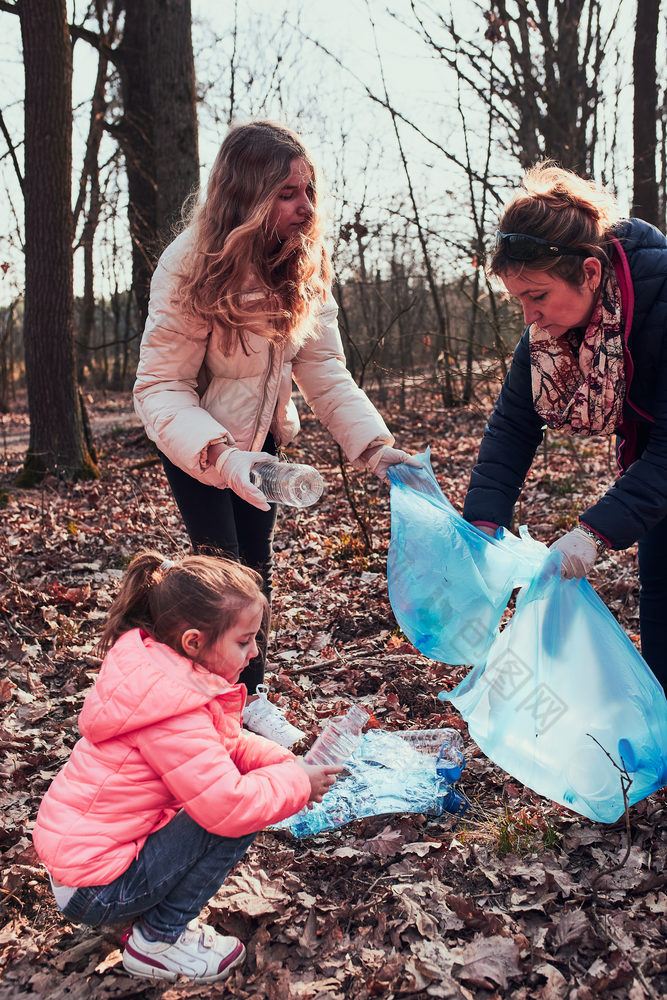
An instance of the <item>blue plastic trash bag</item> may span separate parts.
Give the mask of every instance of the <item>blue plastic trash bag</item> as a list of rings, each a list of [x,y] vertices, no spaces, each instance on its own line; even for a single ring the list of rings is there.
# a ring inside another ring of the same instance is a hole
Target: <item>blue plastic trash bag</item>
[[[461,816],[469,805],[468,799],[454,787],[466,762],[459,748],[463,745],[459,734],[451,729],[399,733],[371,730],[364,735],[358,748],[346,762],[347,773],[343,774],[323,797],[322,801],[278,823],[272,828],[287,829],[298,839],[338,828],[353,820],[372,815],[417,812],[437,817],[446,811]]]
[[[518,594],[513,619],[494,642],[485,664],[476,666],[452,692],[442,692],[439,698],[450,701],[463,715],[473,739],[487,756],[531,789],[594,820],[613,823],[625,812],[620,773],[615,764],[626,769],[632,782],[627,797],[632,805],[667,783],[667,702],[661,686],[617,622],[586,580],[561,580],[559,552],[550,554],[530,585]]]
[[[493,539],[464,521],[443,495],[431,471],[428,449],[421,457],[424,470],[398,464],[388,472],[391,480],[392,536],[388,561],[389,596],[397,621],[412,643],[428,656],[453,664],[470,663],[476,666],[454,691],[439,696],[454,703],[468,723],[470,733],[487,756],[532,789],[595,820],[612,823],[624,812],[621,773],[613,764],[624,767],[631,781],[627,801],[635,803],[667,783],[667,701],[661,686],[607,608],[586,581],[560,581],[560,557],[520,529],[520,538],[502,530]],[[497,628],[513,589],[521,586],[513,619],[501,634]]]
[[[429,657],[452,664],[478,664],[483,662],[498,633],[498,626],[513,589],[528,582],[545,557],[547,547],[527,537],[519,538],[501,530],[499,538],[492,538],[463,519],[441,491],[430,466],[430,448],[420,457],[424,469],[401,464],[391,466],[388,474],[391,481],[391,539],[388,557],[388,585],[390,601],[398,624],[414,646]]]

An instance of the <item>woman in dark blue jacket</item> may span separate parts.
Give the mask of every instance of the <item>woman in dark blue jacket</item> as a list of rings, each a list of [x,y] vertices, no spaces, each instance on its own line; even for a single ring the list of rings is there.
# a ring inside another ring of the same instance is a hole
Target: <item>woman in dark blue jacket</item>
[[[503,213],[488,271],[501,279],[508,292],[520,300],[527,325],[485,431],[464,506],[464,516],[489,533],[511,523],[513,509],[546,426],[577,436],[617,435],[620,476],[614,484],[580,516],[578,526],[552,544],[563,556],[563,576],[587,576],[601,550],[624,549],[639,540],[640,625],[643,656],[667,690],[667,238],[654,227],[637,219],[620,220],[615,200],[602,188],[548,162],[531,169]]]

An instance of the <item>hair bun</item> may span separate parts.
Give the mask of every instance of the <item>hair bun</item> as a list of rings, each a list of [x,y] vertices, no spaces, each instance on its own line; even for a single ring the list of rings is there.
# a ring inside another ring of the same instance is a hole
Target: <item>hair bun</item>
[[[538,163],[527,171],[522,180],[522,187],[529,196],[542,200],[555,211],[560,207],[568,207],[582,213],[594,222],[600,237],[620,220],[620,211],[614,195],[604,186],[557,165],[554,161],[547,160]]]

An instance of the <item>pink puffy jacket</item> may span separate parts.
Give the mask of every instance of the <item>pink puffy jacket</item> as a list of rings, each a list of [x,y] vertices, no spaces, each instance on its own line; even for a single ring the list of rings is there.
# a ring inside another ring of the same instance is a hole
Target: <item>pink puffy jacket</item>
[[[240,721],[246,689],[200,669],[193,662],[135,629],[123,635],[105,657],[94,689],[87,695],[78,721],[82,737],[74,747],[70,759],[51,784],[41,804],[33,834],[34,845],[44,865],[57,880],[69,886],[108,884],[125,871],[141,850],[147,837],[170,821],[181,808],[209,832],[234,838],[259,830],[300,810],[309,799],[310,781],[291,753],[278,745],[241,729]]]
[[[231,354],[222,353],[219,329],[185,317],[179,305],[177,288],[181,261],[189,249],[191,236],[186,229],[162,254],[152,280],[148,318],[142,340],[134,392],[134,405],[149,438],[174,463],[196,479],[220,487],[220,475],[206,463],[207,446],[218,441],[246,451],[260,451],[269,429],[278,445],[287,446],[299,431],[299,416],[291,395],[293,378],[314,413],[354,463],[371,444],[393,444],[394,439],[376,409],[348,372],[337,322],[338,307],[330,295],[320,306],[307,329],[301,330],[301,345],[276,346],[269,339],[246,331]]]

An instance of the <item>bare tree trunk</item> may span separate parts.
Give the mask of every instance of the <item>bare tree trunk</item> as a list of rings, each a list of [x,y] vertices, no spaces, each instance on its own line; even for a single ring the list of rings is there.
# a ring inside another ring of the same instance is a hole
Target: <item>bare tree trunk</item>
[[[49,472],[69,478],[90,478],[100,475],[86,445],[76,374],[73,333],[73,279],[71,189],[72,167],[72,110],[71,106],[72,60],[65,0],[21,0],[19,7],[25,66],[25,193],[26,281],[24,327],[26,377],[30,418],[30,442],[19,484],[31,486]]]
[[[113,56],[120,73],[124,115],[120,125],[112,130],[119,140],[125,156],[129,191],[129,216],[133,253],[133,286],[141,326],[145,324],[151,278],[155,259],[179,218],[184,200],[198,185],[197,129],[195,105],[195,81],[191,34],[191,0],[125,0],[125,26],[122,40]]]
[[[390,114],[396,142],[407,183],[409,196],[414,215],[414,220],[421,250],[428,284],[436,317],[439,337],[442,345],[441,356],[444,362],[442,368],[442,396],[445,407],[454,406],[457,402],[455,393],[453,376],[451,368],[452,358],[450,339],[450,328],[446,297],[440,294],[415,194],[406,154],[398,126],[397,114],[390,101],[385,77],[383,64],[375,33],[375,26],[369,10],[368,15],[373,31],[376,54],[384,93],[385,105]],[[442,288],[444,294],[444,284]]]
[[[470,301],[470,314],[467,335],[465,370],[462,394],[462,401],[467,404],[471,401],[473,393],[473,371],[476,358],[478,316],[480,311],[479,301],[480,285],[480,277],[479,268],[475,266]]]
[[[656,51],[658,31],[660,0],[637,0],[637,10],[633,58],[634,101],[633,118],[633,184],[632,215],[639,217],[657,226],[664,226],[664,219],[659,218],[659,198],[656,171],[658,89],[656,70]]]
[[[475,353],[480,305],[480,271],[484,257],[484,235],[488,201],[488,182],[492,154],[494,115],[489,111],[488,118],[486,151],[480,201],[479,205],[477,199],[466,118],[462,105],[459,78],[458,85],[458,98],[457,102],[465,145],[467,169],[467,176],[470,194],[471,210],[475,227],[475,236],[472,255],[475,269],[470,304],[470,316],[467,335],[466,362],[462,398],[465,403],[470,403],[472,396],[473,371],[476,358]],[[489,108],[492,108],[495,89],[494,63],[492,58],[489,76]]]
[[[99,377],[102,384],[106,386],[110,385],[110,373],[109,350],[107,344],[107,303],[103,296],[98,304],[99,310],[100,333],[102,348],[101,353],[102,363],[101,365],[102,373]]]
[[[128,376],[130,356],[130,339],[129,332],[131,328],[131,323],[133,307],[133,300],[131,295],[127,295],[125,300],[124,321],[125,336],[123,342],[123,352],[121,377],[123,386],[128,385]]]
[[[0,322],[0,413],[7,413],[10,409],[9,398],[14,396],[13,372],[13,339],[14,335],[17,300],[12,300],[3,311],[3,316]]]
[[[443,15],[435,15],[433,31],[425,20],[438,5],[409,0],[426,44],[454,70],[472,92],[492,110],[505,136],[503,144],[524,168],[545,157],[553,158],[575,171],[588,172],[592,169],[600,94],[600,79],[609,32],[605,34],[600,25],[601,0],[532,0],[492,0],[486,5],[469,5],[483,11],[487,24],[483,42],[471,41],[467,29],[459,30],[452,18],[448,23]],[[486,81],[496,45],[508,58],[495,59],[496,86],[490,104]],[[470,16],[453,3],[450,7],[460,21]]]
[[[339,308],[339,324],[344,346],[347,348],[346,352],[346,358],[347,366],[354,380],[358,382],[357,364],[361,359],[360,353],[356,344],[351,336],[350,327],[345,300],[344,292],[344,288],[339,279],[336,275],[334,287],[336,291],[336,298]]]
[[[117,284],[111,295],[110,302],[113,320],[112,331],[112,342],[114,346],[111,385],[113,389],[119,390],[123,388],[121,371],[122,367],[122,352],[123,340],[120,329],[121,323],[120,300],[120,292]]]
[[[392,233],[392,251],[390,263],[391,271],[391,285],[390,289],[394,314],[398,317],[397,323],[398,331],[398,352],[400,371],[400,384],[399,409],[404,413],[406,406],[406,377],[407,373],[414,374],[413,350],[415,333],[411,333],[406,321],[407,309],[412,309],[415,300],[410,298],[406,271],[399,259],[398,238],[397,233]]]
[[[89,191],[88,207],[81,233],[79,244],[83,249],[84,267],[84,286],[80,325],[77,338],[77,361],[78,377],[81,382],[90,363],[90,345],[95,322],[95,295],[94,242],[102,205],[100,186],[98,156],[104,129],[104,117],[106,109],[105,94],[109,61],[106,47],[100,47],[96,79],[92,97],[89,131],[77,200],[74,210],[74,228],[76,229],[79,217],[84,209],[87,191]],[[103,29],[103,0],[96,0],[96,10],[101,32]],[[108,36],[112,38],[115,31],[117,12],[114,8]]]

